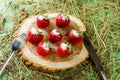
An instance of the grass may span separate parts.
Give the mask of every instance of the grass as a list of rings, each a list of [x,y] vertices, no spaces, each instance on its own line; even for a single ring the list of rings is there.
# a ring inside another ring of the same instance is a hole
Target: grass
[[[38,0],[40,1],[34,0],[4,0],[4,1],[0,3],[0,54],[0,64],[2,64],[6,57],[9,53],[11,49],[11,43],[13,40],[13,35],[17,29],[18,25],[26,18],[33,15],[40,14],[57,12],[61,13],[70,14],[75,16],[82,20],[82,21],[85,25],[87,30],[86,33],[91,41],[95,49],[97,54],[99,57],[107,75],[109,78],[109,80],[120,80],[120,1],[118,0]],[[84,62],[77,67],[71,70],[55,73],[48,73],[37,71],[32,70],[24,65],[22,61],[20,61],[18,57],[15,55],[9,63],[8,65],[1,76],[0,75],[0,80],[61,80],[65,78],[70,76],[75,80],[101,80],[99,75],[96,71],[92,63],[89,59]]]

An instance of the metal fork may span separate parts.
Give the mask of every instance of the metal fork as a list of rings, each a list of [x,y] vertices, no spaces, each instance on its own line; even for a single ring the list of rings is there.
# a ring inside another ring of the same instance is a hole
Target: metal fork
[[[1,75],[6,66],[14,54],[17,49],[18,51],[18,49],[21,45],[22,43],[26,41],[27,37],[28,36],[24,33],[23,33],[13,42],[12,47],[12,49],[10,53],[4,63],[0,69],[0,75]]]

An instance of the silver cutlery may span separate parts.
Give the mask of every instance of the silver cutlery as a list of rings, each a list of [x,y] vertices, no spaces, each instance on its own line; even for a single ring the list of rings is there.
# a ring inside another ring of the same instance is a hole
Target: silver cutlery
[[[86,48],[89,53],[89,55],[91,59],[96,66],[97,69],[101,75],[103,80],[108,80],[107,76],[106,75],[104,70],[103,69],[102,64],[101,64],[99,59],[91,43],[85,33],[84,35],[84,39],[83,37],[84,44]]]
[[[27,37],[28,36],[24,33],[23,33],[13,42],[12,47],[12,49],[10,53],[4,63],[3,64],[1,68],[0,66],[0,75],[1,75],[6,66],[11,59],[14,54],[17,49],[18,51],[18,49],[22,44],[22,43],[26,41]]]

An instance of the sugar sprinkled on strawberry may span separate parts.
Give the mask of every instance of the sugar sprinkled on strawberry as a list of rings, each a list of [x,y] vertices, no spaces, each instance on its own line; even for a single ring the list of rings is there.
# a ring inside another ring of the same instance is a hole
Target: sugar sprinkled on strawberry
[[[38,19],[43,20],[45,18],[43,16],[39,16]]]
[[[31,32],[34,34],[41,34],[39,33],[43,34],[43,30],[35,28],[31,28]]]
[[[57,50],[57,54],[62,57],[66,57],[70,55],[71,55],[72,51],[72,46],[70,44],[63,42],[59,44]]]
[[[74,30],[70,30],[68,34],[68,42],[69,42],[73,45],[77,44],[82,41],[83,37],[82,36],[78,31]]]
[[[53,43],[57,42],[61,40],[63,36],[62,35],[58,29],[55,29],[51,30],[51,31],[49,35],[49,40]]]
[[[42,41],[38,44],[37,49],[37,51],[38,55],[43,56],[48,56],[50,54],[50,50],[49,43],[50,42]]]
[[[42,47],[46,50],[49,50],[49,43],[45,42],[47,43],[43,43]]]
[[[31,31],[32,34],[38,34],[38,33],[35,28],[32,28]]]
[[[56,24],[59,28],[63,28],[69,25],[70,23],[70,21],[69,16],[63,15],[64,14],[59,14],[58,16],[57,14],[56,20]]]
[[[61,46],[62,50],[66,50],[68,46],[66,45],[68,44],[62,43],[61,42]]]
[[[44,34],[43,30],[36,28],[32,28],[28,30],[28,41],[33,44],[38,44],[43,38],[43,34]]]
[[[67,19],[62,13],[62,20],[66,20]]]
[[[54,29],[52,32],[53,34],[58,35],[60,34],[57,29]]]
[[[41,15],[43,16],[38,16],[36,19],[36,21],[37,27],[43,29],[49,26],[50,24],[50,22],[47,15]]]
[[[79,33],[75,30],[72,30],[72,32],[75,37],[79,37]]]

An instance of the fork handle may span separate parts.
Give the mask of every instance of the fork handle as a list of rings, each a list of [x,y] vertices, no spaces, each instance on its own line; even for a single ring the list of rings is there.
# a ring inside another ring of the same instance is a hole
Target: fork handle
[[[99,59],[93,47],[86,34],[84,34],[84,44],[89,53],[89,55],[91,59],[96,66],[96,67],[101,75],[103,80],[108,80],[107,76],[106,75],[104,70],[103,69],[102,64],[101,64]]]
[[[100,73],[103,79],[104,80],[108,80],[108,79],[104,71],[101,70]]]
[[[0,69],[0,75],[1,75],[6,66],[14,54],[15,51],[13,49],[8,56],[4,63]]]

